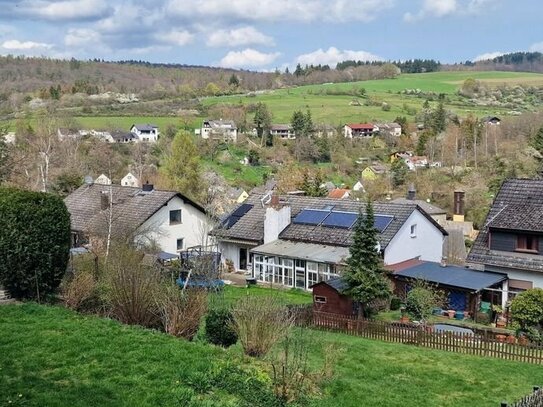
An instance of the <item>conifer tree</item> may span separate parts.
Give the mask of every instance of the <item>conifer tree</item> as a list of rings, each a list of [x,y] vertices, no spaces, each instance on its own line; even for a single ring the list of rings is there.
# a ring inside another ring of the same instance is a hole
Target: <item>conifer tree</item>
[[[372,202],[368,201],[366,205],[366,210],[365,215],[360,212],[354,228],[353,243],[350,248],[350,256],[347,262],[347,268],[343,277],[347,284],[347,288],[344,294],[350,295],[355,301],[360,302],[359,315],[369,316],[370,312],[371,302],[378,299],[387,299],[391,296],[390,284],[385,274],[386,272],[383,265],[378,248],[377,230],[374,225],[374,214]]]

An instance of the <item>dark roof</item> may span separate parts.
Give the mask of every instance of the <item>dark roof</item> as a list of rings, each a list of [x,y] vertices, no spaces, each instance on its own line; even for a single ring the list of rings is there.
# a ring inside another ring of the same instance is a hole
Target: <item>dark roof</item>
[[[115,130],[110,133],[112,138],[116,141],[119,140],[125,140],[123,139],[131,140],[136,138],[133,133],[119,130]]]
[[[482,264],[492,266],[539,271],[543,271],[543,256],[520,253],[493,250],[489,250],[489,229],[516,230],[543,233],[543,179],[510,179],[503,183],[491,207],[485,223],[473,245],[467,259],[467,263]]]
[[[158,128],[159,127],[153,124],[135,124],[131,127],[135,127],[137,130],[142,131],[152,131]]]
[[[470,269],[454,266],[450,266],[442,267],[439,263],[429,262],[424,262],[394,273],[394,277],[399,277],[425,280],[432,283],[474,291],[478,291],[491,286],[507,279],[507,275],[498,273],[476,271]]]
[[[264,227],[264,222],[266,206],[262,204],[262,199],[265,195],[258,193],[252,193],[242,205],[254,205],[230,227],[220,227],[213,230],[212,234],[227,240],[237,240],[250,241],[260,245],[263,241]],[[319,244],[343,246],[347,247],[352,244],[352,230],[317,225],[297,224],[291,222],[279,235],[280,239]],[[415,204],[396,204],[375,202],[374,207],[375,214],[392,216],[393,219],[383,232],[378,235],[382,250],[386,247],[402,226],[413,211],[418,210],[426,217],[446,236],[447,232],[428,215]],[[365,203],[346,199],[319,198],[293,195],[284,195],[280,197],[282,203],[290,205],[291,209],[291,219],[295,218],[303,209],[324,209],[332,206],[334,211],[356,212],[365,211]]]
[[[163,206],[176,196],[201,211],[205,213],[204,208],[177,192],[171,191],[154,190],[150,192],[144,192],[139,188],[129,187],[117,185],[85,184],[66,197],[64,201],[71,216],[71,229],[84,232],[95,230],[103,230],[104,225],[108,220],[108,209],[102,211],[102,194],[111,192],[113,197],[113,228],[121,233],[126,231],[132,233]]]
[[[343,278],[339,277],[335,277],[326,281],[322,281],[311,286],[308,288],[312,288],[318,285],[324,285],[324,284],[329,286],[336,290],[338,293],[342,294],[345,289],[347,288],[347,284],[345,280]]]

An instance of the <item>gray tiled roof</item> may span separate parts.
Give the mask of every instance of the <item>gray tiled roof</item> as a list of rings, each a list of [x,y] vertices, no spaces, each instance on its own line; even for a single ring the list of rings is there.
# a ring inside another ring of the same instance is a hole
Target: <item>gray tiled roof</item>
[[[517,179],[511,179],[504,182],[493,203],[484,225],[472,247],[467,259],[469,263],[481,264],[509,268],[543,271],[543,256],[521,253],[490,250],[488,246],[488,234],[489,228],[530,231],[543,233],[543,180]]]
[[[445,210],[429,203],[423,200],[417,200],[419,199],[411,200],[402,197],[401,198],[397,198],[391,201],[393,203],[398,203],[402,204],[409,203],[411,202],[416,204],[421,207],[424,211],[431,215],[439,215],[446,214]]]
[[[71,229],[76,231],[89,232],[95,232],[104,228],[108,224],[109,216],[109,209],[102,210],[101,205],[102,194],[111,192],[113,197],[112,223],[114,232],[123,233],[132,233],[163,206],[169,202],[173,197],[178,196],[185,202],[194,206],[203,212],[201,207],[175,191],[154,190],[143,194],[140,188],[128,187],[117,185],[108,185],[92,184],[82,186],[68,196],[64,201],[71,216]]]
[[[213,234],[225,239],[250,241],[260,245],[263,241],[264,229],[264,220],[266,208],[261,203],[262,194],[252,193],[244,203],[254,205],[246,214],[229,229],[214,229]],[[352,245],[352,231],[350,230],[329,227],[297,224],[292,223],[279,235],[280,239],[329,245],[346,246]],[[440,226],[415,204],[411,203],[407,204],[379,203],[375,202],[373,211],[377,214],[393,216],[392,222],[379,236],[380,245],[383,249],[387,246],[413,211],[418,210],[434,223],[443,233],[447,234]],[[282,195],[281,202],[288,203],[291,207],[291,218],[295,217],[303,208],[322,209],[328,206],[333,206],[335,211],[357,212],[360,210],[365,211],[365,203],[352,200],[325,198],[319,198],[290,195]]]
[[[154,130],[158,128],[159,127],[153,124],[134,124],[133,127],[134,127],[140,131],[144,131],[149,132]]]

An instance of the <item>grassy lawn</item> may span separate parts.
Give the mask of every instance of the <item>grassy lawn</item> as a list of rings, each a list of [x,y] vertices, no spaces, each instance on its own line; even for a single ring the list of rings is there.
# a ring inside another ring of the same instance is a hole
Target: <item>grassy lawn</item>
[[[252,406],[264,405],[254,396],[262,390],[251,381],[262,369],[258,362],[242,356],[238,345],[226,351],[200,342],[189,343],[158,332],[122,325],[114,321],[79,315],[61,308],[27,304],[0,306],[0,405],[49,406]],[[340,349],[335,378],[325,386],[321,399],[314,402],[313,407],[342,406],[400,406],[404,407],[435,406],[461,406],[496,407],[501,400],[513,401],[530,392],[532,385],[543,384],[543,369],[539,366],[417,348],[409,345],[392,344],[325,332],[309,331],[311,336],[310,362],[320,367],[325,352],[331,352],[322,345],[333,344]],[[218,366],[233,363],[243,366],[242,373],[230,374],[228,378],[237,377],[235,384],[223,378],[210,380]]]
[[[310,304],[312,303],[312,294],[301,290],[295,289],[282,290],[280,289],[257,286],[249,286],[248,288],[231,286],[225,286],[223,290],[223,298],[227,303],[231,303],[242,297],[247,295],[256,296],[274,296],[288,304],[293,304],[297,305]]]

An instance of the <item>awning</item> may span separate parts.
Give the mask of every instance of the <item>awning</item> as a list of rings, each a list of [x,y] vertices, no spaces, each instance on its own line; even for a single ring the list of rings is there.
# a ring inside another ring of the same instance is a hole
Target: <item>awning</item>
[[[345,247],[324,245],[308,243],[285,241],[287,240],[275,240],[275,241],[253,248],[250,252],[271,256],[277,256],[287,258],[299,259],[323,263],[340,264],[344,263],[349,256],[349,248]]]
[[[428,262],[424,262],[414,266],[397,272],[393,274],[396,277],[400,277],[425,280],[429,282],[458,288],[473,291],[478,291],[490,287],[507,279],[507,275],[498,273],[477,271],[465,268],[453,266],[442,266],[438,263]]]

